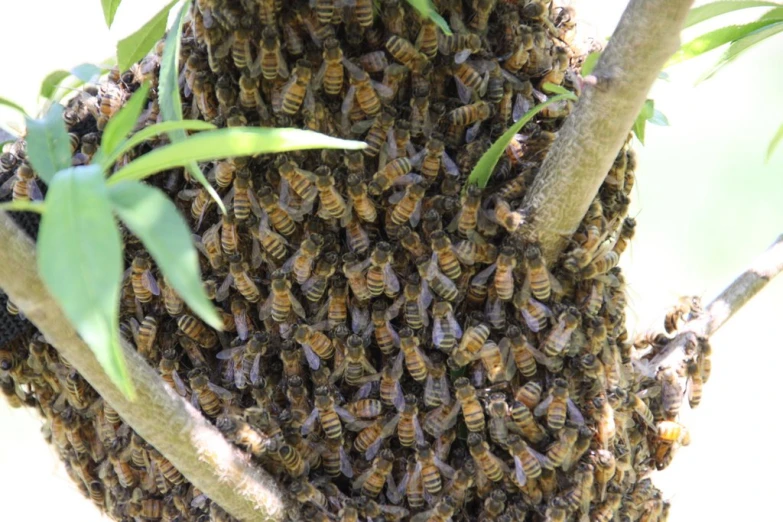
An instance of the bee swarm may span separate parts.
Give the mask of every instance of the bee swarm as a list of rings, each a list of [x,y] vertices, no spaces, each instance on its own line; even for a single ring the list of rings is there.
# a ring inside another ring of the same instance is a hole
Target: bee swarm
[[[668,465],[676,449],[690,440],[677,420],[686,378],[693,407],[710,372],[707,339],[694,346],[684,368],[662,369],[655,378],[644,377],[633,363],[658,352],[683,321],[699,313],[698,302],[684,301],[666,318],[665,333],[649,335],[632,344],[625,328],[625,282],[617,262],[634,234],[635,220],[627,216],[635,166],[634,152],[624,146],[566,252],[548,270],[535,241],[522,239],[526,221],[517,209],[572,102],[551,105],[521,130],[498,164],[487,188],[465,187],[468,173],[491,144],[530,108],[545,99],[544,82],[579,91],[579,61],[567,43],[574,28],[571,11],[538,1],[440,0],[436,6],[455,32],[449,37],[401,0],[297,1],[285,6],[274,0],[196,0],[182,34],[180,84],[186,113],[223,126],[299,127],[369,143],[365,151],[310,151],[227,160],[201,165],[230,208],[223,217],[203,188],[178,169],[149,179],[177,202],[196,234],[205,286],[227,324],[225,332],[213,331],[192,314],[159,273],[137,239],[125,234],[126,276],[121,305],[121,331],[169,385],[203,412],[227,438],[283,483],[301,503],[302,520],[592,520],[665,520],[669,507],[648,476]],[[36,407],[46,419],[44,431],[82,492],[114,520],[231,520],[230,516],[194,487],[159,453],[133,432],[39,333],[28,332],[0,349],[0,384],[11,405]],[[106,123],[145,79],[154,83],[138,129],[160,120],[156,83],[162,46],[125,74],[113,73],[101,86],[88,86],[69,102],[64,114],[76,165],[90,163]],[[21,141],[7,147],[0,159],[6,190],[16,198],[36,198],[40,192]],[[165,142],[139,145],[121,164]]]

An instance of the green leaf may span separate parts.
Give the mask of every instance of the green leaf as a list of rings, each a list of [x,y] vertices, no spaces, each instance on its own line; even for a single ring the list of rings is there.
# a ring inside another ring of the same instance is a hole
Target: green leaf
[[[126,71],[136,62],[143,58],[152,48],[158,40],[162,38],[165,33],[169,10],[180,0],[172,0],[168,4],[143,26],[138,30],[132,34],[118,42],[117,47],[117,51],[118,67],[120,71]]]
[[[12,101],[2,97],[0,97],[0,106],[6,106],[11,108],[17,111],[26,116],[28,116],[25,110],[19,105]]]
[[[45,212],[45,203],[42,201],[17,200],[1,203],[0,204],[0,211],[26,211],[35,212],[41,214]]]
[[[544,91],[550,93],[557,94],[566,95],[572,92],[560,85],[555,84],[547,82],[542,85]]]
[[[601,51],[595,51],[588,54],[585,58],[582,64],[581,69],[581,75],[584,77],[590,75],[594,69],[601,55]]]
[[[58,87],[64,79],[70,76],[70,72],[63,70],[56,70],[45,77],[40,88],[40,97],[47,99],[51,99],[54,95]]]
[[[446,21],[437,11],[431,0],[407,0],[407,2],[419,12],[421,16],[431,19],[441,30],[444,34],[449,35],[453,34],[449,27],[448,23]]]
[[[136,159],[122,168],[109,178],[108,183],[112,184],[127,180],[139,180],[158,172],[178,167],[182,167],[193,161],[197,162],[241,156],[253,156],[259,154],[325,148],[356,150],[366,148],[366,144],[362,142],[338,139],[311,131],[287,128],[279,129],[244,127],[225,128],[199,133],[181,142],[158,148]]]
[[[101,0],[105,21],[108,28],[111,28],[115,17],[116,12],[122,0]]]
[[[670,76],[667,72],[663,71],[659,72],[659,73],[657,78],[664,81],[670,81]]]
[[[27,135],[26,133],[28,159],[39,177],[49,184],[57,172],[71,166],[71,155],[70,140],[63,119],[63,106],[54,103],[42,119],[36,119],[26,118]]]
[[[179,70],[180,40],[184,18],[189,10],[191,1],[187,0],[181,8],[173,25],[166,38],[159,74],[159,102],[161,114],[164,121],[179,121],[183,119],[181,99],[179,91]],[[196,162],[191,162],[185,166],[192,177],[198,181],[208,192],[224,214],[226,210],[223,201],[208,181]],[[178,129],[169,133],[169,137],[172,143],[176,143],[187,138],[184,130]]]
[[[776,34],[783,31],[783,22],[777,22],[758,30],[731,44],[727,50],[716,64],[696,82],[698,84],[710,78],[715,74],[723,67],[731,62],[751,47]]]
[[[720,46],[740,39],[752,33],[773,23],[773,20],[765,20],[763,21],[757,21],[742,25],[734,25],[721,28],[702,35],[681,46],[681,48],[670,58],[665,67],[671,66],[693,58]]]
[[[560,101],[569,99],[574,101],[578,98],[572,93],[568,92],[568,94],[557,95],[534,107],[504,132],[481,157],[469,175],[465,188],[469,185],[474,184],[482,188],[486,187],[490,177],[498,161],[514,137],[526,123],[547,106]]]
[[[765,20],[780,21],[783,17],[783,6],[781,6],[776,8],[769,11],[760,17],[759,17],[758,21],[767,21]]]
[[[646,122],[652,118],[655,112],[654,105],[654,101],[651,99],[647,99],[644,103],[634,123],[632,130],[642,145],[644,145]]]
[[[781,124],[776,133],[770,142],[767,150],[765,162],[769,162],[771,158],[777,147],[783,139],[783,124]]]
[[[758,7],[779,6],[780,4],[774,2],[764,1],[729,0],[715,2],[697,7],[690,10],[685,22],[684,29],[714,17],[734,11],[747,8]]]
[[[222,321],[208,297],[203,286],[197,252],[192,242],[190,228],[173,203],[161,190],[136,181],[120,183],[109,188],[109,195],[115,211],[132,232],[141,239],[160,269],[176,291],[193,311],[213,328],[222,329]]]
[[[661,112],[657,109],[654,109],[652,116],[648,118],[649,122],[655,125],[662,126],[669,126],[669,122],[667,117]]]
[[[83,63],[71,69],[71,74],[83,83],[95,82],[106,70],[106,69],[91,63]]]
[[[216,129],[216,125],[200,120],[183,120],[179,121],[172,121],[157,123],[146,127],[140,130],[124,142],[112,153],[108,156],[105,164],[110,165],[114,163],[121,155],[145,141],[161,134],[168,133],[173,130],[180,129],[194,131],[203,131]]]
[[[91,349],[111,380],[129,398],[135,396],[119,343],[119,298],[123,275],[122,238],[113,217],[102,170],[98,164],[79,167],[72,167],[57,173],[51,181],[46,199],[47,209],[41,220],[38,238],[38,268],[45,284],[79,334]]]
[[[128,134],[132,131],[147,100],[148,94],[150,87],[149,82],[145,82],[139,89],[137,89],[121,110],[111,117],[106,126],[103,132],[101,142],[101,148],[104,154],[112,154],[116,149],[120,147]],[[104,167],[108,167],[110,163],[104,163]]]

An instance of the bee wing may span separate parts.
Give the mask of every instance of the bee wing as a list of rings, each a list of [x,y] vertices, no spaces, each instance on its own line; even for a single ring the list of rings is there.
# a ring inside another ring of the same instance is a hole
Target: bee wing
[[[248,317],[246,313],[242,313],[235,317],[235,321],[237,333],[239,338],[244,341],[248,339],[249,331]]]
[[[409,220],[413,228],[416,228],[420,220],[421,216],[421,207],[422,209],[421,201],[418,201],[416,204]]]
[[[251,267],[254,269],[258,269],[263,263],[264,259],[264,255],[262,251],[260,243],[256,237],[253,237],[252,241],[251,254]]]
[[[271,316],[274,294],[271,292],[267,298],[259,308],[259,320],[264,321]]]
[[[440,376],[440,379],[441,401],[445,404],[451,404],[451,396],[449,388],[449,381],[447,375]]]
[[[353,333],[358,334],[366,330],[370,325],[370,313],[367,308],[351,307],[351,321]]]
[[[322,279],[319,275],[313,275],[306,280],[300,287],[301,291],[306,294],[312,287]]]
[[[585,425],[585,420],[581,412],[572,399],[568,398],[566,402],[567,402],[567,410],[569,418],[574,422],[579,425]]]
[[[289,290],[289,298],[292,308],[297,315],[302,319],[306,319],[306,313],[300,302],[296,299]]]
[[[531,105],[527,98],[521,94],[517,94],[513,105],[512,112],[512,119],[514,123],[518,121],[531,109]]]
[[[473,142],[478,135],[481,125],[482,121],[479,121],[470,127],[469,127],[466,133],[466,142],[469,143]]]
[[[149,291],[154,295],[160,295],[160,289],[155,278],[149,270],[148,270],[143,273],[142,278],[142,285]]]
[[[254,360],[249,377],[253,385],[257,385],[260,379],[260,368],[261,354],[257,354],[254,359]]]
[[[520,457],[514,455],[515,471],[515,477],[520,486],[524,486],[527,482],[527,477],[524,470]]]
[[[461,339],[463,332],[461,327],[452,313],[448,315],[448,320],[451,327],[454,331],[455,339]]]
[[[398,279],[390,263],[386,263],[383,267],[383,274],[384,284],[388,290],[395,294],[400,291],[400,284]]]
[[[395,408],[399,411],[404,407],[405,403],[403,391],[401,386],[399,382],[396,382],[394,386],[394,391],[393,404]]]
[[[454,468],[442,461],[436,456],[434,459],[434,463],[444,476],[449,479],[453,478],[455,472]]]
[[[241,352],[246,348],[246,344],[232,348],[227,349],[220,352],[215,357],[220,360],[228,360],[232,358]]]
[[[388,201],[389,203],[393,204],[397,204],[402,199],[406,192],[402,191],[398,191],[389,196]]]
[[[181,378],[176,370],[170,372],[175,385],[175,389],[180,396],[184,397],[187,393],[187,389],[185,384]]]
[[[398,150],[397,143],[395,137],[393,128],[390,128],[387,133],[387,137],[386,144],[388,151],[388,156],[392,159],[396,159],[399,155],[400,151]]]
[[[486,284],[490,277],[495,271],[498,263],[493,263],[473,277],[470,284],[481,285]]]
[[[433,295],[430,290],[428,282],[425,280],[421,280],[421,294],[420,298],[421,300],[421,304],[425,310],[429,308],[433,300]]]
[[[313,409],[308,417],[302,425],[301,432],[303,436],[307,436],[312,430],[314,426],[315,422],[319,415],[319,410],[315,408]]]
[[[454,61],[456,64],[460,64],[465,62],[470,56],[472,53],[470,49],[464,49],[459,51],[455,54]]]
[[[361,489],[363,485],[372,472],[374,468],[370,467],[361,474],[357,479],[352,482],[352,488],[356,490]]]
[[[388,321],[395,319],[399,314],[401,308],[405,301],[405,295],[399,295],[392,305],[388,307],[385,313],[385,319]]]
[[[321,361],[319,357],[312,349],[309,344],[303,344],[302,347],[307,361],[309,366],[312,370],[316,370],[320,369]]]
[[[409,481],[409,477],[408,473],[405,473],[401,481],[394,490],[390,489],[387,490],[387,497],[391,503],[396,504],[401,503],[408,483]]]
[[[545,414],[553,400],[553,396],[551,394],[546,397],[543,401],[536,406],[533,412],[536,417],[539,417]]]
[[[394,96],[394,92],[391,88],[387,86],[382,83],[374,81],[371,81],[371,84],[379,96],[386,98],[391,98]]]
[[[433,324],[432,337],[433,344],[439,347],[444,338],[444,332],[441,319],[435,319]],[[429,384],[431,377],[428,377],[427,384]]]
[[[460,170],[452,158],[444,151],[442,154],[441,158],[444,170],[449,175],[456,177],[460,176]]]
[[[250,205],[251,210],[256,217],[260,218],[264,212],[260,206],[254,194],[253,190],[248,189],[248,198]]]
[[[302,251],[300,247],[288,260],[286,260],[281,269],[284,273],[290,273],[292,270],[297,258],[302,255]]]
[[[199,409],[200,409],[199,405],[198,396],[198,392],[194,390],[193,390],[191,394],[191,398],[190,401],[192,406],[198,410]]]
[[[413,423],[415,439],[418,444],[425,444],[425,437],[418,418],[418,415],[414,416],[412,421]],[[452,471],[453,473],[453,468]]]
[[[240,390],[244,388],[247,382],[244,370],[243,369],[242,362],[243,361],[239,360],[234,363],[234,383],[236,387]]]
[[[327,61],[323,61],[321,66],[312,79],[311,82],[313,89],[318,90],[321,88],[327,65]]]
[[[356,86],[351,85],[348,90],[341,106],[341,113],[346,116],[348,115],[353,107],[356,90]],[[346,135],[348,127],[344,124],[344,128]],[[346,120],[346,124],[348,123]]]
[[[229,273],[221,285],[216,292],[216,301],[220,302],[224,301],[229,295],[230,287],[233,282],[233,276]]]
[[[342,444],[338,449],[340,461],[340,470],[346,477],[351,478],[353,477],[353,471],[352,464]]]
[[[33,201],[42,201],[44,198],[38,185],[34,179],[32,179],[27,181],[27,189],[29,198]]]
[[[467,104],[471,101],[473,90],[467,86],[456,76],[454,76],[457,88],[458,97],[463,104]]]
[[[233,394],[229,391],[223,388],[212,383],[208,383],[209,388],[215,393],[222,399],[226,401],[230,401],[233,400]]]
[[[17,180],[18,179],[16,175],[11,175],[10,178],[5,181],[0,188],[0,198],[4,198],[9,195],[12,191],[14,185]]]
[[[358,121],[351,126],[351,132],[357,134],[364,134],[372,127],[376,120],[374,119],[368,119],[366,120]]]

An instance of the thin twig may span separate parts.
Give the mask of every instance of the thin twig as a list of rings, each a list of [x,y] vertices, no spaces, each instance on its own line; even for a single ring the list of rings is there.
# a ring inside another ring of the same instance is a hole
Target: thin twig
[[[43,334],[48,342],[58,350],[137,433],[165,456],[186,478],[229,513],[240,520],[258,520],[279,521],[292,505],[275,480],[260,468],[252,465],[244,454],[228,443],[216,429],[186,401],[165,384],[155,371],[127,344],[123,343],[124,353],[138,397],[135,402],[129,402],[109,380],[89,348],[79,337],[45,287],[37,273],[34,244],[4,212],[0,212],[0,286],[21,311]]]
[[[576,230],[611,166],[646,98],[647,93],[665,62],[679,47],[679,33],[693,0],[631,0],[598,63],[593,74],[597,84],[586,86],[573,112],[560,130],[522,204],[522,209],[531,222],[524,234],[538,239],[545,259],[550,264],[556,260],[568,240]]]
[[[683,326],[675,337],[644,365],[647,374],[652,377],[658,369],[664,367],[677,368],[688,351],[687,346],[694,346],[699,337],[709,337],[715,333],[743,306],[771,281],[776,276],[783,271],[783,235],[782,235],[762,254],[698,315]]]

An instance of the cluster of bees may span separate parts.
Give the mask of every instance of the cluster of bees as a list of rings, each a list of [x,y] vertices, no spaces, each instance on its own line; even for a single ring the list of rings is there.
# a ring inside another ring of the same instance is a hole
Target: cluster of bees
[[[216,124],[307,128],[369,143],[365,151],[298,152],[201,164],[229,209],[222,216],[203,188],[178,169],[152,178],[189,215],[208,293],[223,316],[226,331],[216,333],[192,314],[133,236],[125,234],[127,273],[121,301],[121,331],[175,391],[195,405],[231,441],[285,485],[301,504],[300,519],[323,521],[572,520],[665,521],[670,507],[647,475],[668,465],[677,448],[690,440],[677,420],[687,379],[690,405],[697,405],[709,371],[709,342],[700,339],[683,368],[661,370],[655,378],[644,377],[633,363],[658,351],[682,323],[700,312],[696,300],[684,301],[666,317],[665,333],[646,335],[634,344],[625,328],[626,288],[617,262],[634,234],[635,220],[627,215],[635,168],[635,154],[625,144],[565,253],[548,269],[536,241],[523,234],[526,216],[516,210],[571,104],[552,105],[522,130],[499,163],[486,189],[465,185],[468,173],[491,143],[536,103],[543,100],[546,81],[579,91],[578,62],[568,43],[573,27],[572,12],[540,1],[442,0],[435,4],[455,33],[448,36],[401,0],[295,1],[285,6],[275,0],[196,0],[182,36],[180,86],[187,112]],[[0,385],[12,405],[34,405],[47,421],[44,431],[84,494],[115,520],[231,520],[227,514],[193,486],[157,451],[140,438],[55,350],[35,331],[6,344],[0,352]],[[100,87],[89,86],[70,101],[64,114],[76,165],[90,162],[105,124],[143,80],[155,82],[162,49],[158,49],[123,75],[115,71]],[[34,200],[40,193],[20,140],[0,155],[6,194]],[[138,127],[160,120],[154,86]],[[120,160],[121,164],[159,144],[151,140]]]

